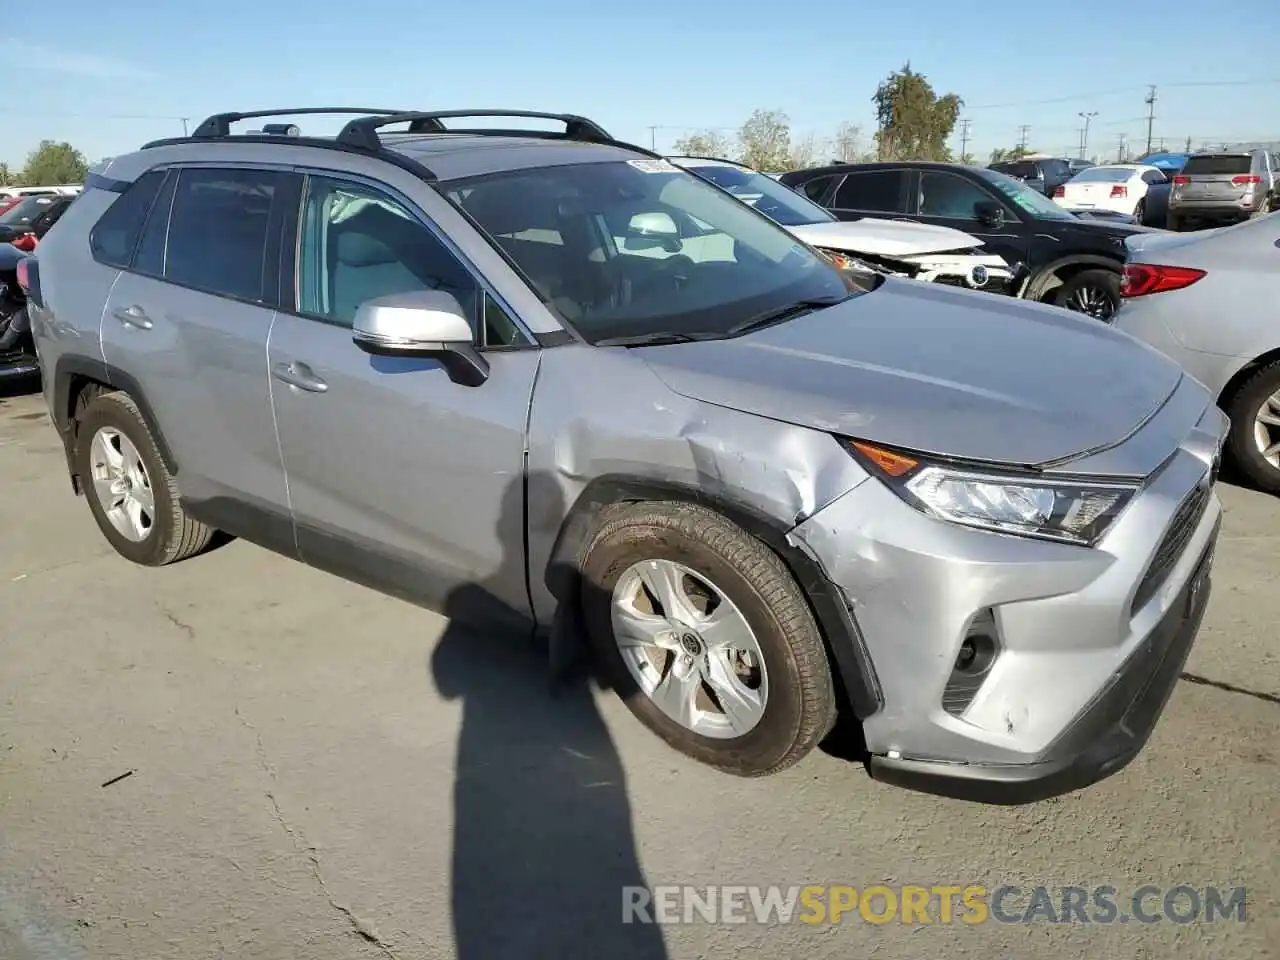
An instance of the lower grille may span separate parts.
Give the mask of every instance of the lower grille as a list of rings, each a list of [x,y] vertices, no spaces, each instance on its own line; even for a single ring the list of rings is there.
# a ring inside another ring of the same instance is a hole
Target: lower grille
[[[1210,480],[1206,477],[1179,506],[1164,537],[1161,542],[1149,567],[1138,587],[1130,610],[1131,614],[1136,613],[1149,602],[1166,581],[1170,573],[1184,552],[1209,503],[1211,492]]]

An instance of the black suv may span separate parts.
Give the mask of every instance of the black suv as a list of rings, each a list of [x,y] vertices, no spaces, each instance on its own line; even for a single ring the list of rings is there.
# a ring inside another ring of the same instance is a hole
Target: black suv
[[[883,162],[860,164],[842,164],[785,173],[780,180],[830,210],[842,220],[857,220],[866,217],[908,220],[958,229],[982,239],[988,250],[1004,258],[1014,269],[1014,282],[1007,292],[1013,295],[1054,304],[1109,320],[1119,303],[1119,289],[1127,236],[1148,229],[1140,226],[1079,218],[1021,181],[991,169],[954,164],[923,162]]]

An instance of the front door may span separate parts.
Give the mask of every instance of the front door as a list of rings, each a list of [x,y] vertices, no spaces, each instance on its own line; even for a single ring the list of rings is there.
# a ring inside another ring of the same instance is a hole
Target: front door
[[[273,327],[267,351],[276,421],[287,475],[300,552],[305,561],[457,616],[520,622],[529,616],[524,551],[524,445],[528,410],[540,353],[510,322],[464,264],[438,238],[425,215],[406,200],[352,179],[312,175],[305,183],[296,268],[296,311],[282,309]],[[425,288],[451,291],[469,312],[491,368],[489,378],[478,387],[455,384],[438,360],[373,357],[353,344],[351,328],[360,303],[380,296]]]
[[[264,169],[196,167],[170,171],[153,204],[130,263],[114,283],[102,317],[101,342],[107,365],[132,372],[176,462],[179,486],[193,513],[223,529],[280,547],[291,541],[283,468],[273,422],[265,356],[268,334],[275,313],[276,275],[263,267],[274,259],[282,210],[296,205],[298,177],[285,172]],[[267,515],[282,521],[266,531],[258,529]]]
[[[1002,257],[1011,268],[1026,260],[1028,244],[1025,227],[1018,215],[1001,197],[964,177],[941,170],[923,170],[918,181],[917,213],[913,218],[922,223],[948,227],[970,234],[983,241],[985,251]],[[977,214],[978,204],[994,204],[1004,212],[1004,220],[998,225],[981,222]]]

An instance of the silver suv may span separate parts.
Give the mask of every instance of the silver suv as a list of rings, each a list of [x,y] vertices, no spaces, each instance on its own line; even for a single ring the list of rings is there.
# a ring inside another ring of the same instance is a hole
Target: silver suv
[[[301,136],[291,125],[235,136],[229,125],[260,114],[217,114],[185,138],[156,142],[104,165],[24,270],[49,409],[64,442],[72,480],[113,548],[137,564],[161,565],[200,553],[219,530],[479,624],[517,624],[589,639],[598,662],[638,718],[684,754],[738,775],[768,775],[798,761],[830,732],[842,708],[860,722],[874,776],[922,789],[995,802],[1022,802],[1074,789],[1113,773],[1140,750],[1173,687],[1202,617],[1221,510],[1213,488],[1226,422],[1205,389],[1157,352],[1087,317],[1047,306],[909,281],[846,275],[759,212],[581,117],[513,112],[564,131],[459,128],[467,113],[355,113],[335,138]]]
[[[1261,149],[1247,151],[1193,154],[1175,176],[1168,204],[1167,228],[1176,231],[1182,230],[1192,219],[1216,224],[1235,222],[1266,214],[1280,206],[1280,155]]]

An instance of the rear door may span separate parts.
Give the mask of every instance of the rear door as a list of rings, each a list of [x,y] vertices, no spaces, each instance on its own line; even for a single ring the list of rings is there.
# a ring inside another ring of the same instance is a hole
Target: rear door
[[[269,540],[273,531],[292,542],[283,469],[272,416],[265,351],[277,300],[280,227],[285,211],[296,207],[300,178],[284,170],[248,167],[195,166],[169,170],[127,267],[115,282],[103,313],[101,334],[105,362],[133,376],[173,455],[183,496],[202,518],[233,533],[244,532],[246,522],[253,522],[259,540]],[[271,518],[284,523],[264,527]]]
[[[1178,192],[1178,199],[1192,202],[1216,201],[1233,202],[1242,199],[1246,192],[1255,188],[1258,181],[1256,172],[1252,170],[1252,159],[1249,153],[1221,153],[1217,154],[1200,154],[1190,157],[1180,172],[1181,183]]]
[[[914,172],[904,168],[861,170],[848,173],[836,189],[829,208],[840,220],[855,221],[866,217],[900,219],[906,219],[909,209],[909,185],[914,179]]]

